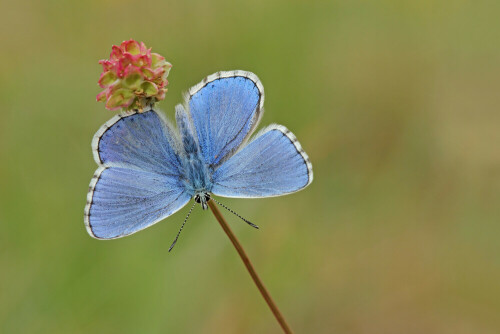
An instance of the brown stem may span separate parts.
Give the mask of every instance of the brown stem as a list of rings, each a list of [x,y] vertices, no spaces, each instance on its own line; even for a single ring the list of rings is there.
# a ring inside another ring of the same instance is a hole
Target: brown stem
[[[273,313],[276,319],[279,323],[285,333],[289,334],[293,333],[286,321],[256,272],[250,260],[246,254],[243,248],[225,220],[214,201],[208,201],[208,205],[212,211],[214,215],[229,238],[236,249],[246,267],[257,287]]]

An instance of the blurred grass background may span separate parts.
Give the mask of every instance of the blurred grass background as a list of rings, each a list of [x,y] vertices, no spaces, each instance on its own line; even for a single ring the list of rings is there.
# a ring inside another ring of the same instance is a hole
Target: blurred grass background
[[[500,93],[500,2],[494,1],[103,1],[28,1],[2,2],[0,70],[0,333],[276,333],[280,330],[222,230],[209,212],[195,211],[172,255],[167,251],[188,209],[132,237],[108,242],[91,239],[84,228],[83,213],[89,181],[95,169],[90,146],[92,135],[113,114],[95,101],[100,66],[96,62],[109,55],[111,45],[130,38],[141,40],[172,62],[169,91],[160,108],[170,117],[183,92],[207,75],[220,70],[243,69],[257,73],[266,90],[266,112],[260,126],[275,122],[285,125],[295,133],[312,160],[316,179],[309,188],[291,196],[258,200],[224,200],[233,209],[262,227],[257,232],[227,213],[227,217],[278,304],[296,333],[498,333],[500,329]]]

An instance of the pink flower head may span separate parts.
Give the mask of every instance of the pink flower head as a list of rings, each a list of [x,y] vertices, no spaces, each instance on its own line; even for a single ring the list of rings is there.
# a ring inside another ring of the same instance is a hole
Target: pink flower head
[[[126,110],[137,109],[141,111],[145,106],[150,106],[159,101],[164,99],[168,84],[167,77],[172,66],[165,58],[156,53],[151,53],[151,49],[148,49],[143,42],[138,42],[134,40],[129,40],[121,43],[120,46],[113,45],[109,59],[101,60],[99,62],[103,67],[103,71],[100,76],[98,83],[103,90],[96,97],[97,101],[105,102],[107,109],[112,110],[122,109]]]

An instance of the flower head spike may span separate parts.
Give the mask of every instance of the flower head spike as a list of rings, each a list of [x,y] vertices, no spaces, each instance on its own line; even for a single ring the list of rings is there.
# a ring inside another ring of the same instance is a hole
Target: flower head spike
[[[105,103],[108,110],[116,110],[121,109],[126,110],[137,109],[141,112],[146,106],[151,106],[157,102],[164,99],[168,84],[167,77],[172,66],[164,57],[156,53],[152,53],[143,42],[138,42],[134,40],[129,40],[121,43],[120,46],[113,45],[109,59],[100,60],[99,62],[103,67],[103,71],[100,76],[98,84],[104,90],[97,95],[96,100]]]

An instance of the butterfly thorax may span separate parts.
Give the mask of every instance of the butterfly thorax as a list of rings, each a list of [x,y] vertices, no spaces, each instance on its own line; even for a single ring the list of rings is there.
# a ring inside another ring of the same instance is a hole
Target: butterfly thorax
[[[185,174],[188,184],[188,188],[192,189],[192,194],[194,195],[198,193],[210,192],[212,183],[209,176],[208,169],[200,154],[187,154],[184,163],[184,168]]]
[[[208,166],[205,162],[194,134],[192,125],[186,112],[183,110],[178,110],[176,114],[177,124],[181,137],[183,154],[181,155],[184,169],[186,188],[190,190],[192,196],[209,193],[212,187],[212,183]]]

